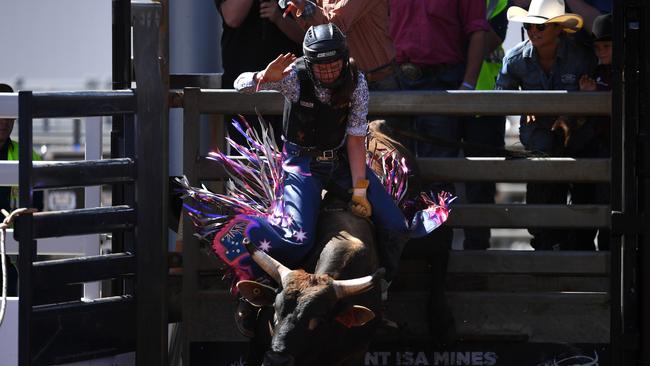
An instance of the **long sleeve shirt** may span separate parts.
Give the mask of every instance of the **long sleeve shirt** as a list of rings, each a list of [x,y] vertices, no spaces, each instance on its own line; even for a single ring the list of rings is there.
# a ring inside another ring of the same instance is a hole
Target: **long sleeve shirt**
[[[351,105],[347,123],[346,131],[348,135],[359,136],[365,136],[367,132],[368,126],[367,119],[369,94],[366,80],[363,74],[359,73],[356,87],[351,96]],[[300,94],[300,84],[295,66],[292,67],[288,74],[282,79],[276,82],[265,82],[260,84],[260,90],[276,90],[283,94],[289,102],[294,103],[298,101]],[[255,93],[256,83],[254,78],[255,72],[247,72],[242,74],[234,81],[234,86],[236,90],[246,93]],[[323,103],[329,103],[331,97],[331,93],[329,89],[319,87],[315,85],[316,97]]]

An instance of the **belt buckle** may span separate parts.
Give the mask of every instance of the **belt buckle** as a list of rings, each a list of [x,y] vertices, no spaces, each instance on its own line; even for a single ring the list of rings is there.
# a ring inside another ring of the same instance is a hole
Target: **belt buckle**
[[[404,64],[400,64],[400,69],[403,75],[407,78],[411,80],[417,80],[423,77],[423,73],[422,69],[418,66],[414,64],[410,63],[402,63]]]
[[[334,150],[324,150],[326,151],[322,151],[322,155],[317,157],[317,161],[329,161],[334,160],[335,157]]]

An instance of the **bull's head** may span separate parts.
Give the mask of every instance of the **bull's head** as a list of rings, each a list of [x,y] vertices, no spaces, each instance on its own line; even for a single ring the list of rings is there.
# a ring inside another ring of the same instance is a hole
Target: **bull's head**
[[[254,261],[281,286],[281,291],[277,292],[271,288],[253,281],[240,281],[237,286],[242,296],[255,306],[274,306],[275,312],[272,329],[271,351],[267,352],[263,365],[294,365],[294,359],[303,360],[318,342],[327,342],[327,337],[342,329],[362,326],[375,317],[374,312],[367,307],[350,304],[340,300],[355,295],[360,294],[373,288],[376,278],[382,274],[383,270],[377,271],[374,275],[345,280],[337,280],[326,274],[313,274],[300,270],[291,270],[247,241],[245,244]]]

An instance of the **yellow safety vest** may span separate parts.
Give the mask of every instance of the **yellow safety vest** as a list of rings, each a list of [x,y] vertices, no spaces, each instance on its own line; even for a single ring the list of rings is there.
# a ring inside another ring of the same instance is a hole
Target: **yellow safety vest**
[[[483,61],[476,85],[476,90],[493,90],[496,82],[497,77],[502,65],[502,61],[504,54],[503,48],[499,46]],[[506,9],[508,2],[507,0],[486,0],[487,17],[488,21]]]
[[[19,146],[17,141],[9,140],[10,144],[8,148],[7,160],[14,161],[19,160]],[[17,186],[12,186],[10,196],[10,206],[11,210],[18,208],[19,191]],[[41,159],[40,155],[33,151],[32,152],[32,161],[40,161]]]

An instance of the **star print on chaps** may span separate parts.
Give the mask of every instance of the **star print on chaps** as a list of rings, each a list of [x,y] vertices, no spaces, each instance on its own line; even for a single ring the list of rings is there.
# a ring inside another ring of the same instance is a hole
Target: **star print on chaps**
[[[243,215],[239,215],[234,218],[221,230],[214,236],[212,247],[216,254],[235,271],[237,278],[244,279],[255,279],[251,266],[251,261],[250,256],[242,243],[252,228],[258,225],[255,221],[251,220]]]

